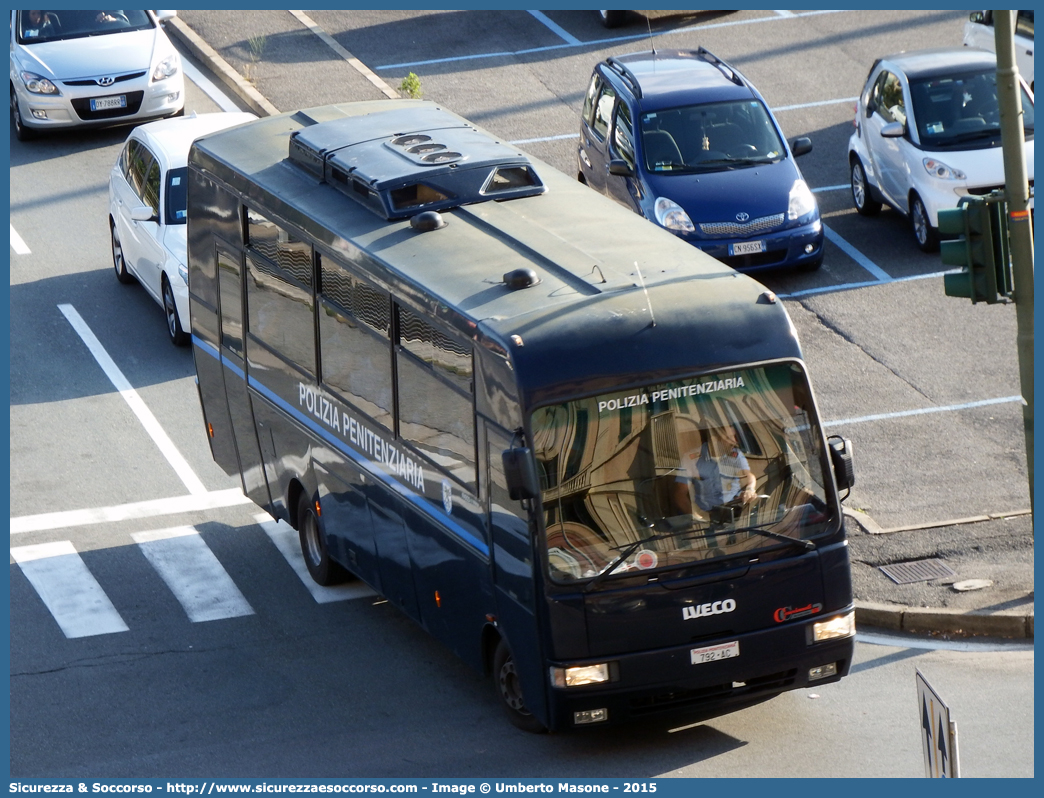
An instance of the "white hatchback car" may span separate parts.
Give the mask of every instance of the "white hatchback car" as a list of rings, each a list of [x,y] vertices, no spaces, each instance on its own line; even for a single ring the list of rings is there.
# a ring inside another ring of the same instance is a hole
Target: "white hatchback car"
[[[136,279],[164,309],[170,338],[176,346],[188,343],[190,336],[186,255],[187,159],[192,142],[201,136],[255,120],[255,114],[243,112],[205,114],[158,121],[137,127],[131,132],[109,177],[110,230],[113,262],[117,279],[124,284]]]
[[[135,10],[113,11],[88,10],[30,11],[11,11],[10,38],[10,106],[16,138],[25,141],[41,131],[131,123],[179,114],[184,108],[184,81],[180,57],[158,23],[175,16],[176,12]]]
[[[938,210],[955,207],[963,195],[984,195],[1003,187],[1005,182],[996,81],[996,59],[994,53],[967,47],[899,53],[875,61],[856,106],[855,131],[850,137],[848,151],[852,199],[860,215],[876,215],[884,202],[909,217],[920,249],[929,252],[938,249]],[[1027,170],[1032,191],[1034,163],[1034,118],[1033,95],[1023,80],[1021,84]]]

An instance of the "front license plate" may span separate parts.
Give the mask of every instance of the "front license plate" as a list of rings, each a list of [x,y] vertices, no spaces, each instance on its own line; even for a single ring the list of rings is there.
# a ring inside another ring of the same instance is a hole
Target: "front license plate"
[[[117,108],[127,108],[127,102],[125,94],[120,96],[90,99],[90,107],[92,111],[96,111],[107,110]]]
[[[758,253],[766,251],[765,241],[755,241],[753,242],[743,242],[730,245],[730,255],[741,255]]]
[[[727,643],[701,648],[691,650],[691,662],[695,665],[718,661],[726,659],[735,658],[739,656],[739,648],[738,641],[733,641]]]

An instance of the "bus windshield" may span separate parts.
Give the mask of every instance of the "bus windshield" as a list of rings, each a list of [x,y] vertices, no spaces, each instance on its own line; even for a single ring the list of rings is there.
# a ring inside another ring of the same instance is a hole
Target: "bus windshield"
[[[815,420],[806,374],[797,363],[779,363],[706,375],[541,407],[532,415],[532,442],[541,482],[546,547],[551,579],[559,583],[605,580],[780,547],[815,548],[808,540],[832,528],[836,510],[828,501],[823,436]]]

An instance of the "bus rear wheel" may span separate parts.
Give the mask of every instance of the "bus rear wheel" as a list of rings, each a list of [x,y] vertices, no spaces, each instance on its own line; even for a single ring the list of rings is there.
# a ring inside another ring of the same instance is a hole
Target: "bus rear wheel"
[[[501,639],[498,643],[493,660],[493,674],[497,693],[512,724],[525,731],[535,733],[544,733],[548,729],[527,710],[512,655],[505,641]]]
[[[298,501],[297,518],[299,535],[302,553],[306,566],[313,580],[320,585],[328,586],[345,582],[349,576],[346,570],[330,558],[326,544],[326,540],[313,504],[308,495],[303,492]]]

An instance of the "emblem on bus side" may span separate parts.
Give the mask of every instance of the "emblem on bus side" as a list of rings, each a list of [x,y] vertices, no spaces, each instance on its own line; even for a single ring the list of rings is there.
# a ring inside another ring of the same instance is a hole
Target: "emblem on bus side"
[[[447,514],[451,514],[452,510],[452,492],[451,485],[448,479],[442,479],[442,496],[443,506]]]
[[[683,620],[695,619],[697,618],[726,613],[734,611],[736,607],[736,602],[732,599],[725,599],[727,600],[692,606],[683,607]]]

